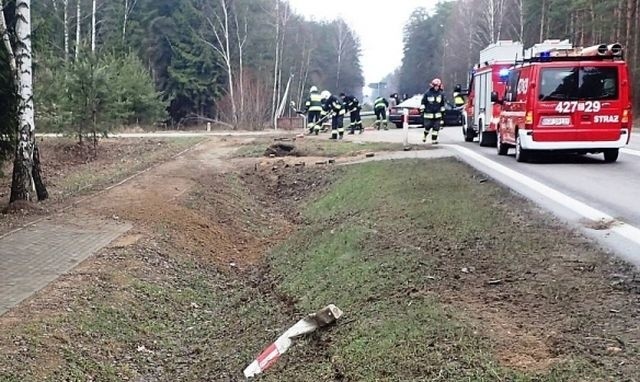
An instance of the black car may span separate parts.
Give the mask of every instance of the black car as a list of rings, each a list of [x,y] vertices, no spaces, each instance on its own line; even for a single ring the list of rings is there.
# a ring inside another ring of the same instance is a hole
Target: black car
[[[462,108],[457,108],[452,105],[448,103],[445,105],[444,120],[444,126],[464,126],[464,119],[462,111]]]
[[[403,121],[404,109],[409,109],[409,126],[423,126],[423,115],[420,110],[422,95],[416,95],[394,107],[390,108],[389,113],[389,121],[394,124],[395,124],[397,128],[403,128]],[[462,110],[455,107],[447,102],[445,105],[444,120],[444,126],[462,126],[464,121]]]

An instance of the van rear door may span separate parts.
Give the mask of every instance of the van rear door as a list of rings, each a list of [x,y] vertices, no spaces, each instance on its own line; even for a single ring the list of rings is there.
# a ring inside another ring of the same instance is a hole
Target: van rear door
[[[620,75],[619,66],[613,63],[594,62],[593,64],[587,63],[573,63],[559,67],[541,67],[536,112],[536,117],[533,139],[537,141],[612,141],[620,138],[620,115],[621,111],[620,96]]]
[[[572,64],[554,67],[546,66],[540,66],[539,80],[536,89],[537,101],[534,108],[535,112],[533,139],[537,141],[576,141],[575,128],[579,125],[582,114],[577,110],[577,93],[579,74],[579,67]]]
[[[614,141],[620,139],[621,125],[621,113],[622,109],[620,89],[621,79],[620,67],[616,65],[598,63],[580,65],[580,78],[578,92],[578,110],[582,113],[580,123],[576,128],[576,141]]]

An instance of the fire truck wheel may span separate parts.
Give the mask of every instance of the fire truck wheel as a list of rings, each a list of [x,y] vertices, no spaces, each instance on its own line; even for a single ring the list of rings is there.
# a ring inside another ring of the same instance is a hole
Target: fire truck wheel
[[[469,127],[465,125],[463,125],[462,130],[465,142],[473,142],[473,140],[475,137],[475,133],[472,128]]]
[[[518,135],[516,139],[516,153],[515,157],[517,162],[528,162],[530,159],[531,154],[529,150],[526,150],[522,148],[521,143],[521,139],[519,135]]]
[[[497,154],[501,156],[504,156],[508,154],[509,146],[503,143],[502,140],[499,130],[497,131],[496,132],[496,140]]]
[[[617,161],[619,154],[619,149],[606,149],[608,150],[604,150],[604,158],[605,162],[610,163]]]
[[[479,145],[485,147],[495,147],[496,143],[496,137],[495,132],[486,132],[484,127],[484,123],[481,119],[479,122],[479,130],[478,134],[479,140]]]

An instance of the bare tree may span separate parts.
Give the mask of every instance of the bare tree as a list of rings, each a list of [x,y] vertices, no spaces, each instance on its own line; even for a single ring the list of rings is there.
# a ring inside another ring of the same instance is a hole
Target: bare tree
[[[482,35],[482,40],[484,40],[484,45],[495,42],[501,38],[503,29],[505,10],[505,0],[482,0],[478,5],[480,10],[479,25],[479,31]]]
[[[16,0],[15,7],[16,22],[15,27],[15,49],[12,45],[4,14],[4,4],[0,0],[0,31],[2,35],[4,46],[7,52],[18,99],[17,119],[18,137],[15,154],[10,201],[13,202],[22,200],[26,201],[41,200],[48,198],[48,193],[41,177],[41,172],[38,148],[35,139],[35,116],[33,98],[33,67],[31,43],[31,7],[30,0]]]
[[[91,25],[91,52],[95,54],[96,44],[96,0],[92,0],[92,4]]]
[[[340,86],[342,63],[346,49],[346,44],[349,37],[350,31],[344,20],[340,19],[337,22],[336,36],[337,40],[336,51],[337,66],[336,81],[336,88],[337,90]]]
[[[69,36],[68,13],[68,0],[62,0],[63,2],[63,22],[64,44],[64,61],[68,60],[69,54]]]
[[[77,61],[79,57],[79,53],[81,42],[81,0],[76,0],[76,31],[75,52],[75,60]]]
[[[273,76],[272,107],[272,120],[275,120],[277,112],[278,101],[280,97],[281,88],[282,66],[282,59],[284,52],[284,48],[286,37],[286,31],[291,15],[291,11],[288,3],[283,3],[279,0],[276,0],[275,14],[274,14],[275,40],[275,53]]]
[[[122,36],[122,41],[125,42],[126,40],[127,26],[129,18],[131,14],[135,8],[138,0],[124,0],[124,13],[123,17]]]
[[[239,72],[238,81],[239,85],[238,87],[239,91],[240,103],[240,118],[244,119],[245,111],[244,104],[245,106],[244,81],[244,45],[246,44],[248,36],[248,24],[247,19],[245,14],[244,24],[244,28],[242,30],[242,37],[241,34],[241,29],[239,25],[237,12],[234,12],[234,18],[239,59]]]
[[[233,123],[237,126],[238,120],[238,116],[235,96],[234,91],[234,79],[232,63],[233,58],[231,48],[231,31],[229,25],[229,10],[227,0],[220,0],[220,4],[223,18],[214,10],[210,10],[214,17],[213,20],[209,15],[205,17],[215,37],[215,42],[213,43],[204,38],[202,40],[216,52],[220,56],[224,63],[227,74],[228,82],[228,89],[232,110],[232,114]]]

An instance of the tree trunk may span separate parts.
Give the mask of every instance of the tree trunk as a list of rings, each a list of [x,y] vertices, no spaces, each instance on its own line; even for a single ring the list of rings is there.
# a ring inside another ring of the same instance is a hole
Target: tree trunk
[[[64,41],[64,60],[67,61],[69,56],[69,37],[68,14],[68,0],[63,0],[63,19]]]
[[[524,0],[519,0],[519,41],[524,44],[524,21],[525,17],[524,8]]]
[[[126,34],[128,18],[129,8],[129,0],[125,0],[124,5],[123,25],[122,30],[122,38],[123,44],[126,40]]]
[[[627,48],[632,46],[631,35],[631,30],[633,22],[634,0],[627,0],[626,8],[625,27],[625,33],[624,44]]]
[[[246,17],[244,23],[244,33],[242,38],[240,35],[240,29],[238,20],[237,16],[237,12],[234,12],[234,18],[236,30],[236,35],[238,47],[239,63],[239,76],[238,81],[239,85],[240,111],[240,118],[244,119],[245,112],[244,108],[245,102],[244,75],[244,46],[247,40],[248,32],[248,23]]]
[[[596,18],[594,0],[590,1],[590,8],[589,10],[591,18],[591,31],[590,40],[588,44],[595,44],[596,42]]]
[[[18,140],[15,155],[10,202],[19,200],[32,201],[39,195],[46,198],[47,194],[41,178],[39,161],[37,157],[38,166],[34,166],[35,136],[35,119],[33,97],[32,55],[31,44],[31,19],[30,0],[16,0],[16,46],[15,53],[16,57],[18,93]],[[36,183],[33,179],[38,179],[40,192],[36,193]]]
[[[238,116],[236,102],[235,97],[233,77],[233,71],[231,62],[232,56],[230,48],[230,40],[229,17],[228,10],[226,2],[228,0],[220,0],[222,6],[224,18],[224,29],[223,31],[225,39],[225,43],[226,61],[228,75],[229,87],[229,94],[231,101],[232,111],[234,124],[237,128]]]
[[[77,10],[76,15],[76,31],[75,52],[75,60],[77,61],[79,57],[79,53],[81,41],[81,0],[76,0],[76,6]]]
[[[37,141],[34,141],[33,164],[33,177],[35,185],[37,197],[40,201],[48,199],[49,195],[41,175],[42,173],[39,150],[38,146]]]
[[[96,0],[92,0],[92,16],[91,21],[92,19],[91,32],[91,52],[95,54],[96,44]]]
[[[2,0],[0,0],[0,33],[2,36],[3,43],[5,47],[8,56],[8,60],[11,71],[14,77],[14,82],[17,87],[17,75],[18,71],[14,52],[8,30],[6,21],[3,10],[4,9],[4,5]]]
[[[272,105],[272,117],[274,121],[274,126],[276,123],[275,119],[277,110],[278,79],[279,68],[280,38],[280,1],[278,0],[276,2],[276,20],[275,25],[276,29],[275,38],[275,48],[274,71],[273,82]]]
[[[539,41],[540,43],[544,41],[545,23],[545,17],[546,0],[542,0],[541,14],[540,23],[540,28]]]

